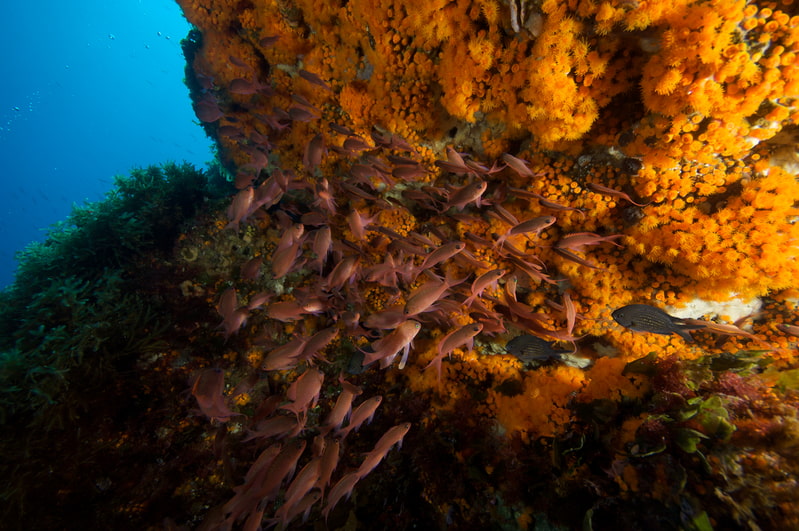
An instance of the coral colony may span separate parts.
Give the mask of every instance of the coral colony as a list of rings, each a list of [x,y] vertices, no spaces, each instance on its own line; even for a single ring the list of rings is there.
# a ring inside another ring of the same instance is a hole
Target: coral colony
[[[796,353],[799,330],[799,11],[795,2],[697,1],[365,1],[178,0],[194,29],[184,45],[196,115],[218,144],[220,159],[236,189],[221,209],[211,210],[180,236],[171,266],[184,271],[180,308],[202,306],[185,346],[164,349],[154,368],[183,377],[195,411],[170,424],[176,445],[192,446],[193,467],[174,481],[169,525],[206,529],[351,528],[534,529],[786,529],[799,527],[799,363]],[[144,522],[154,510],[150,501],[128,515]]]
[[[213,237],[243,239],[233,263],[262,263],[262,271],[218,281],[223,334],[237,337],[241,355],[273,385],[271,395],[237,399],[255,402],[257,414],[242,423],[249,439],[264,448],[231,501],[206,521],[210,527],[290,521],[335,511],[407,434],[422,455],[436,430],[481,426],[491,445],[512,445],[521,454],[547,448],[579,482],[604,468],[619,498],[633,497],[671,462],[702,460],[708,480],[753,456],[731,445],[761,415],[742,403],[774,400],[766,382],[752,376],[759,390],[747,395],[737,373],[689,378],[681,360],[713,361],[759,350],[771,369],[794,367],[793,339],[775,325],[793,319],[799,259],[797,126],[799,122],[799,21],[791,1],[782,6],[737,2],[497,2],[492,0],[419,2],[243,2],[183,0],[184,13],[199,31],[193,71],[197,114],[218,144],[239,190]],[[665,485],[645,498],[670,508],[685,526],[707,527],[721,516],[737,523],[778,516],[796,523],[794,508],[753,508],[729,493],[700,503],[700,478],[680,488]],[[602,464],[563,456],[593,437],[579,413],[594,409],[623,422]],[[364,457],[340,462],[357,429],[395,400],[395,423]],[[760,311],[710,315],[689,324],[659,308],[734,298],[759,302]],[[424,496],[445,519],[467,521],[479,500],[445,498],[428,471],[419,472]],[[500,497],[517,498],[516,523],[525,528],[540,508],[518,492],[506,492],[488,462],[480,472]],[[485,442],[457,440],[449,449],[460,463]],[[415,413],[401,405],[409,394],[427,405]],[[654,394],[667,403],[641,408]]]

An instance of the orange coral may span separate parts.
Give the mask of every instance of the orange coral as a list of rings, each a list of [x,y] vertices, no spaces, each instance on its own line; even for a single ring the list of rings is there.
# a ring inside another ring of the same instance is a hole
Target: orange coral
[[[785,12],[736,2],[557,2],[435,1],[417,5],[401,0],[323,5],[300,0],[293,2],[255,1],[252,8],[237,11],[223,2],[184,2],[187,17],[204,32],[205,44],[193,63],[197,73],[214,79],[204,94],[225,112],[220,124],[237,134],[221,135],[220,144],[231,168],[252,166],[252,147],[268,137],[269,161],[262,174],[245,172],[259,186],[278,168],[293,171],[291,216],[308,215],[307,228],[327,225],[335,238],[334,259],[356,256],[361,270],[383,264],[390,252],[402,280],[382,285],[354,274],[352,283],[323,296],[348,305],[348,313],[388,311],[426,281],[417,267],[447,241],[461,241],[464,248],[434,271],[465,282],[451,288],[434,317],[414,316],[424,323],[404,372],[390,372],[380,381],[386,390],[397,384],[433,401],[428,422],[471,404],[470,423],[497,422],[509,438],[561,437],[574,420],[571,404],[641,398],[650,388],[647,378],[623,374],[626,364],[656,351],[658,358],[696,359],[747,345],[741,338],[721,342],[701,332],[693,345],[678,337],[638,334],[620,328],[609,317],[614,308],[634,302],[681,306],[691,299],[725,300],[733,296],[758,297],[796,289],[799,185],[794,174],[799,90],[799,24]],[[579,353],[594,363],[590,370],[559,364],[528,370],[501,349],[508,337],[527,330],[575,342]],[[500,337],[480,336],[474,349],[458,348],[443,362],[441,382],[434,370],[422,370],[436,355],[436,344],[447,332],[478,319]],[[491,269],[505,269],[509,275],[479,298],[481,309],[463,307],[471,279]],[[559,252],[558,243],[572,233],[617,235],[618,247],[608,242],[571,253]],[[325,288],[302,268],[308,249],[299,248],[296,277],[285,282],[298,293]],[[539,235],[505,234],[521,221],[552,214],[557,221]],[[375,218],[361,243],[344,217],[354,209]],[[570,317],[558,307],[567,289],[580,315],[570,337],[564,332]],[[472,185],[484,185],[479,198],[446,212],[453,196]],[[254,94],[229,93],[230,82],[241,78],[267,86]],[[756,334],[782,350],[792,343],[758,323]],[[370,143],[361,153],[348,152],[344,142],[354,134]],[[630,490],[638,487],[636,471],[628,466],[617,480]],[[367,342],[353,331],[367,315],[345,316],[356,321],[347,340],[362,348]],[[308,163],[314,138],[323,144],[317,168]],[[621,441],[629,442],[639,423],[625,425]],[[447,146],[467,154],[465,163],[445,154]],[[787,366],[795,361],[787,350],[773,356]],[[513,169],[503,152],[527,162]]]

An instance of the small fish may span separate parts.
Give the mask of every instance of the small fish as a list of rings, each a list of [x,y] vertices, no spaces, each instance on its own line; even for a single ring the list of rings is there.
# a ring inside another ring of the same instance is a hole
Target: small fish
[[[239,415],[227,407],[225,398],[223,394],[224,388],[224,374],[222,370],[217,368],[210,368],[202,371],[195,379],[192,386],[192,394],[196,399],[202,413],[211,419],[223,423],[228,421],[230,417]]]
[[[356,256],[347,256],[335,265],[330,273],[326,278],[324,282],[324,289],[328,291],[340,291],[347,284],[352,284],[357,280],[360,258]]]
[[[299,76],[307,81],[328,91],[333,92],[329,85],[324,81],[317,75],[301,68],[298,72]]]
[[[297,464],[304,451],[306,444],[304,440],[296,439],[286,445],[282,450],[275,458],[265,472],[260,482],[256,482],[252,490],[251,499],[256,500],[263,500],[264,504],[276,496],[280,489],[282,483],[293,476]]]
[[[340,454],[340,447],[341,443],[339,439],[334,438],[326,442],[325,447],[321,456],[320,468],[320,475],[314,487],[320,489],[323,494],[326,488],[330,483],[330,480],[339,460]]]
[[[494,245],[495,248],[501,248],[508,237],[515,235],[533,233],[537,236],[545,229],[554,224],[558,219],[554,216],[541,216],[518,223],[512,227],[504,234],[497,239]]]
[[[242,279],[247,280],[256,280],[260,273],[260,269],[263,262],[263,258],[262,256],[256,257],[249,260],[244,264],[242,266],[240,270],[240,275]]]
[[[792,336],[799,337],[799,326],[783,323],[779,323],[781,324],[777,324],[777,328],[781,331]]]
[[[317,457],[308,462],[300,471],[288,486],[284,495],[284,504],[275,514],[276,519],[280,519],[281,527],[285,529],[286,525],[291,518],[289,518],[289,511],[305,497],[314,487],[319,477],[320,458]]]
[[[195,104],[195,112],[199,120],[203,122],[210,123],[217,121],[226,115],[224,113],[219,107],[215,101],[201,101]]]
[[[346,138],[341,146],[347,151],[355,153],[375,149],[367,143],[360,137],[356,135],[351,135]]]
[[[274,438],[277,440],[287,437],[296,436],[304,427],[305,423],[292,416],[287,416],[279,415],[274,417],[260,421],[254,427],[242,441],[245,442],[256,439],[265,439]]]
[[[332,130],[340,134],[350,136],[355,135],[355,132],[351,129],[347,127],[334,122],[329,122],[328,124]]]
[[[265,356],[260,366],[261,370],[265,371],[286,370],[294,368],[297,364],[298,358],[307,344],[307,338],[298,335],[288,342],[273,349]]]
[[[643,204],[637,203],[627,194],[621,191],[604,186],[599,184],[591,183],[587,183],[586,186],[591,190],[597,193],[618,197],[627,201],[634,205],[643,208],[651,203]]]
[[[370,423],[382,401],[382,395],[377,395],[364,401],[352,410],[348,425],[339,429],[335,430],[334,434],[339,440],[343,440],[353,430],[357,431],[363,423]]]
[[[385,457],[395,444],[401,447],[403,439],[411,427],[411,423],[407,422],[393,427],[386,432],[376,444],[374,449],[366,455],[361,465],[357,471],[358,477],[361,479],[370,473]]]
[[[289,118],[294,121],[301,122],[308,122],[319,118],[319,116],[313,113],[305,108],[297,106],[292,106],[288,111]]]
[[[507,153],[503,153],[501,157],[502,161],[509,167],[517,173],[520,177],[524,177],[530,179],[534,178],[536,176],[527,165],[529,162],[511,155]]]
[[[603,237],[597,234],[585,232],[568,234],[564,236],[557,242],[556,247],[559,249],[566,249],[579,252],[584,252],[584,247],[588,245],[598,245],[604,242],[610,243],[618,247],[623,247],[613,240],[625,236],[621,234],[616,234]]]
[[[332,249],[332,234],[329,226],[325,225],[318,229],[315,233],[312,245],[312,251],[317,255],[312,264],[314,265],[318,264],[320,275],[323,270],[325,261]]]
[[[359,396],[362,392],[361,388],[342,380],[341,383],[343,388],[338,397],[333,407],[320,427],[320,432],[325,435],[332,430],[340,430],[343,423],[350,416],[352,409],[352,404],[355,397]]]
[[[360,476],[355,472],[351,472],[342,477],[331,489],[328,495],[326,505],[321,514],[325,517],[326,521],[329,514],[336,505],[342,498],[349,499],[356,483],[360,480]]]
[[[437,302],[441,299],[448,290],[456,285],[460,284],[464,279],[455,280],[447,276],[444,280],[438,281],[434,280],[426,283],[416,290],[407,300],[404,309],[405,317],[411,317],[427,311]]]
[[[647,332],[665,335],[676,333],[689,342],[693,341],[689,331],[705,328],[704,325],[685,323],[682,319],[671,316],[664,311],[656,307],[643,304],[632,304],[617,309],[611,313],[614,320],[622,326],[634,331]]]
[[[366,239],[366,235],[367,227],[377,219],[377,215],[371,217],[361,214],[357,209],[353,209],[347,217],[350,230],[354,238],[359,241]]]
[[[275,35],[273,36],[268,36],[263,38],[259,41],[259,45],[262,47],[269,47],[274,46],[275,43],[279,40],[279,36]]]
[[[327,362],[322,352],[338,335],[339,331],[337,327],[332,326],[319,331],[309,338],[298,359],[302,361],[308,361],[312,359],[319,359]]]
[[[452,351],[461,346],[466,346],[467,350],[471,350],[473,347],[474,337],[482,331],[483,327],[483,323],[471,323],[450,332],[438,343],[436,357],[424,368],[426,369],[432,366],[436,366],[438,380],[440,383],[441,373],[441,365],[444,357],[450,355]]]
[[[417,270],[417,273],[434,266],[451,258],[465,249],[465,243],[458,241],[452,241],[441,246],[426,255],[422,263]]]
[[[478,179],[468,184],[464,185],[459,188],[452,186],[448,187],[450,194],[445,204],[440,211],[442,213],[453,207],[457,210],[463,210],[467,204],[474,202],[478,208],[482,206],[481,199],[482,194],[486,191],[488,182]]]
[[[293,402],[282,406],[278,409],[288,410],[298,416],[302,413],[315,406],[318,400],[324,378],[324,373],[315,368],[308,369],[294,381],[288,389],[286,393],[286,397]]]
[[[281,443],[276,443],[263,450],[259,456],[247,472],[245,478],[245,487],[252,485],[253,480],[263,471],[267,469],[271,465],[275,458],[280,452],[282,448]]]
[[[470,294],[464,302],[465,306],[470,307],[474,301],[476,299],[480,297],[484,291],[490,287],[496,287],[498,281],[507,271],[503,269],[494,269],[482,274],[473,281]]]
[[[399,165],[393,168],[391,172],[391,176],[402,181],[413,181],[418,180],[425,176],[429,171],[420,164],[416,163],[411,165]]]
[[[397,354],[401,351],[403,352],[398,368],[403,369],[407,361],[413,340],[421,329],[421,325],[418,321],[408,320],[399,325],[391,332],[371,345],[372,352],[366,353],[363,362],[364,367],[375,361],[380,361],[380,368],[385,368],[391,365]]]
[[[240,222],[245,220],[250,215],[255,191],[252,186],[249,186],[237,193],[227,210],[227,215],[230,222],[224,227],[238,231]]]
[[[439,160],[435,160],[435,165],[444,170],[457,175],[464,175],[469,173],[473,173],[473,170],[467,166],[461,154],[450,147],[446,147],[447,157],[447,161]]]
[[[321,163],[326,150],[324,139],[321,134],[316,134],[306,145],[302,163],[311,174]]]
[[[264,87],[258,83],[255,83],[245,79],[239,78],[232,80],[229,84],[229,92],[234,94],[247,95],[255,94]]]
[[[521,335],[509,340],[505,347],[506,351],[525,363],[541,363],[551,360],[562,361],[562,355],[572,352],[567,350],[558,350],[554,348],[552,343],[536,336],[530,335]]]

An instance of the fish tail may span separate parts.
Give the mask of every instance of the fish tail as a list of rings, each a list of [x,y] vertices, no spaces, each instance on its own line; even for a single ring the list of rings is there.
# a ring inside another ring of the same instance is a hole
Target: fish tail
[[[685,341],[690,343],[695,341],[694,340],[689,331],[690,330],[698,329],[697,328],[685,327],[687,328],[680,327],[676,327],[674,332],[682,337]],[[697,327],[702,328],[704,327]]]

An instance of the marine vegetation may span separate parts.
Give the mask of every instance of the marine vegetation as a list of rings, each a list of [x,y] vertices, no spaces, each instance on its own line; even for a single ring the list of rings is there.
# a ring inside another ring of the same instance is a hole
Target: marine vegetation
[[[799,527],[797,465],[799,246],[799,154],[799,16],[795,2],[700,1],[660,2],[501,2],[497,0],[350,2],[180,0],[185,16],[195,27],[186,42],[187,80],[197,117],[218,145],[219,163],[235,188],[223,202],[206,202],[189,224],[135,257],[136,275],[121,274],[128,296],[156,295],[161,331],[129,361],[111,395],[124,413],[104,403],[88,444],[94,451],[79,481],[67,465],[50,515],[20,510],[28,528],[55,527],[60,518],[104,528],[293,529],[786,529]],[[74,513],[70,502],[91,491],[99,509],[90,522]]]
[[[103,201],[74,207],[70,217],[52,228],[44,242],[31,244],[21,253],[15,283],[0,294],[0,415],[4,486],[0,493],[5,501],[4,515],[13,521],[62,496],[59,505],[73,495],[82,497],[97,489],[96,485],[80,487],[82,481],[95,482],[102,464],[98,456],[117,443],[107,437],[116,432],[129,438],[123,427],[126,416],[141,414],[136,408],[148,402],[133,369],[140,363],[175,343],[169,335],[177,335],[170,293],[176,276],[168,261],[177,237],[206,201],[206,175],[187,164],[169,164],[133,170],[129,176],[115,178],[115,187]],[[38,514],[34,528],[64,527],[64,513]],[[82,472],[92,473],[80,480]]]

